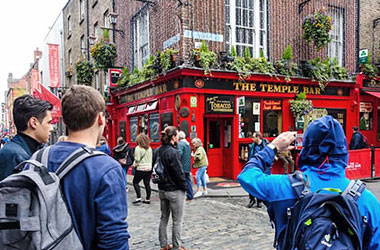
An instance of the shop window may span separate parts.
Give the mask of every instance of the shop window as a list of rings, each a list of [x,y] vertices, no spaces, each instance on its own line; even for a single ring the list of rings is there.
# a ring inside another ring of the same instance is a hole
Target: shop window
[[[240,0],[238,1],[224,0],[225,8],[226,43],[228,48],[235,46],[238,55],[243,56],[245,50],[247,47],[253,57],[259,57],[261,50],[266,54],[267,34],[267,0]]]
[[[160,136],[159,138],[160,133],[159,120],[159,115],[158,113],[154,113],[149,115],[149,135],[151,142],[159,142],[160,140]]]
[[[146,133],[144,134],[148,135],[148,115],[147,114],[139,116],[139,126],[138,133]]]
[[[164,113],[160,115],[161,123],[161,130],[165,130],[163,129],[168,126],[173,126],[173,113],[171,112],[169,113]]]
[[[138,118],[136,117],[131,117],[130,120],[130,141],[136,141],[136,139],[138,132]]]
[[[327,109],[328,115],[330,115],[336,119],[342,126],[345,132],[346,130],[346,110],[344,109]]]
[[[249,98],[242,99],[238,98],[238,102],[242,102],[239,106],[239,138],[248,138],[252,137],[253,132],[258,131],[260,131],[260,100],[256,99]]]
[[[359,129],[362,130],[372,130],[373,122],[373,113],[372,111],[373,107],[372,103],[368,102],[360,102],[360,112]]]
[[[264,100],[263,103],[263,136],[266,137],[275,137],[279,135],[282,131],[282,105],[281,100]]]
[[[119,136],[123,137],[125,141],[126,139],[126,123],[125,121],[121,121],[119,124]]]
[[[220,135],[220,125],[221,127],[220,121],[211,121],[213,120],[209,121],[209,129],[208,127],[209,135],[209,148],[218,148],[222,147],[220,145],[221,140]]]

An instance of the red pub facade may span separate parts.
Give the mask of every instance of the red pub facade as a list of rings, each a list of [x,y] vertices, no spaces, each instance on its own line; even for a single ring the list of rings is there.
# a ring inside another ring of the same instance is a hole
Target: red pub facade
[[[368,112],[368,121],[372,124],[364,131],[361,126],[361,131],[368,139],[369,145],[380,146],[380,132],[378,119],[380,102],[376,87],[368,88],[362,75],[358,75],[356,81],[342,81],[330,82],[323,91],[318,83],[306,78],[293,78],[287,83],[283,77],[255,74],[242,81],[236,73],[227,71],[220,71],[214,70],[211,75],[205,76],[202,69],[180,66],[153,80],[127,88],[119,88],[111,93],[113,104],[107,106],[109,114],[107,129],[108,140],[113,147],[117,136],[122,136],[133,146],[137,135],[142,132],[147,133],[152,142],[152,147],[158,147],[160,143],[160,132],[165,125],[172,125],[177,127],[188,135],[190,139],[197,137],[201,139],[207,152],[209,161],[208,174],[212,177],[220,177],[236,179],[246,161],[249,144],[253,142],[251,136],[254,131],[261,131],[264,137],[270,140],[282,132],[295,129],[302,134],[303,128],[295,120],[290,110],[290,100],[294,100],[295,96],[301,92],[305,92],[308,99],[313,102],[314,112],[328,113],[336,118],[342,125],[345,131],[348,142],[352,134],[352,127],[360,124],[360,120]],[[277,162],[271,172],[278,173],[284,172]]]

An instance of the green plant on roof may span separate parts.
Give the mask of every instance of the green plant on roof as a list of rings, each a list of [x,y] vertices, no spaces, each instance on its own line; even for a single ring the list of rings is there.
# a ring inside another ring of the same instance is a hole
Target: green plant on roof
[[[290,45],[288,45],[284,51],[281,59],[277,61],[276,61],[274,65],[276,69],[278,74],[284,75],[287,82],[291,81],[291,76],[296,76],[297,74],[298,68],[297,64],[291,61],[292,59],[292,49]]]
[[[216,55],[213,51],[209,51],[207,44],[206,45],[205,41],[202,41],[202,44],[200,49],[199,58],[199,63],[202,68],[204,68],[204,75],[211,74],[211,72],[210,68],[214,66],[216,66]]]

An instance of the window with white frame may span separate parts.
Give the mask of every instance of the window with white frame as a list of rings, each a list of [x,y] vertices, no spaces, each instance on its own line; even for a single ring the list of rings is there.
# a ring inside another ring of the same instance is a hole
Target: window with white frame
[[[109,16],[109,12],[108,10],[103,14],[104,26],[106,28],[110,28]]]
[[[133,22],[133,26],[134,42],[133,46],[134,50],[134,67],[141,69],[144,64],[149,58],[150,54],[149,43],[149,15],[148,8],[144,9],[146,10],[140,12],[137,16],[134,17]]]
[[[79,0],[79,19],[80,23],[85,17],[84,16],[85,5],[85,1],[83,0]]]
[[[84,57],[86,54],[86,48],[84,35],[82,35],[80,39],[81,53]]]
[[[70,36],[72,32],[71,22],[71,18],[70,14],[67,18],[67,26],[68,36]]]
[[[68,51],[68,57],[69,65],[72,65],[72,51],[70,48]]]
[[[238,55],[242,56],[247,47],[253,57],[259,57],[262,50],[266,56],[267,44],[267,0],[224,0],[225,6],[226,44],[229,49],[234,46]]]
[[[330,43],[328,45],[328,56],[332,61],[335,57],[336,58],[340,66],[343,66],[343,50],[344,42],[343,44],[344,24],[344,18],[343,9],[334,8],[329,11],[330,18],[331,16],[333,23],[332,31],[331,29],[330,34],[330,35],[332,39]]]
[[[99,72],[98,70],[95,74],[95,89],[98,90],[100,89],[100,77]]]

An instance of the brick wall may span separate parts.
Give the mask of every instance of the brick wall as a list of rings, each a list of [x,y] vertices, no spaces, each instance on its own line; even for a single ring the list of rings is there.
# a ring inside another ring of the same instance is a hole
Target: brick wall
[[[379,49],[380,45],[380,19],[375,28],[373,28],[373,24],[375,19],[380,18],[380,2],[373,0],[361,0],[360,3],[360,32],[359,49],[368,49],[370,53],[371,57],[372,63],[380,63],[380,53]]]

